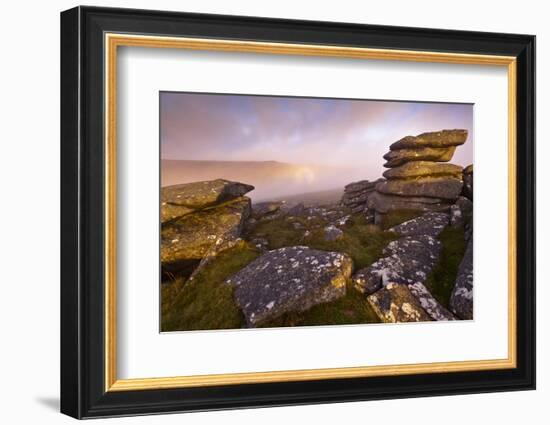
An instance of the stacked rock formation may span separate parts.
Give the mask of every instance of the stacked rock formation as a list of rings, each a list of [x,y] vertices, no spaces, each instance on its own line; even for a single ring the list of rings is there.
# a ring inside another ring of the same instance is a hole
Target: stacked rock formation
[[[367,180],[362,180],[357,182],[353,182],[345,186],[343,196],[341,202],[344,206],[351,209],[353,213],[359,213],[364,211],[366,207],[366,203],[369,195],[375,190],[375,186],[378,181],[371,182]]]
[[[380,221],[380,217],[392,210],[409,209],[424,211],[447,211],[463,190],[463,170],[461,166],[446,163],[452,158],[457,146],[464,144],[467,137],[467,131],[456,129],[421,134],[415,137],[408,136],[392,144],[388,153],[383,156],[386,161],[383,167],[390,168],[382,174],[386,179],[376,184],[375,191],[368,196],[367,207],[376,211],[377,221]]]

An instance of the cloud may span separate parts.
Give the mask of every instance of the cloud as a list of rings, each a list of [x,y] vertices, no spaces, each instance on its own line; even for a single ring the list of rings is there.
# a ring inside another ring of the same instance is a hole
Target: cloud
[[[472,162],[473,105],[429,103],[283,97],[162,92],[160,96],[161,110],[161,156],[166,159],[236,160],[266,161],[271,160],[300,164],[315,164],[339,166],[367,167],[371,170],[382,170],[382,156],[393,142],[405,136],[449,128],[467,128],[470,134],[466,144],[458,149],[453,162],[468,164]]]

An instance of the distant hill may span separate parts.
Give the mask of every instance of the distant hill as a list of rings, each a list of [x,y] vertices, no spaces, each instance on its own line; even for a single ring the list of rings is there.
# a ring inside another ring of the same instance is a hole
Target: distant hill
[[[254,185],[256,189],[248,195],[255,201],[281,199],[308,193],[325,191],[338,192],[338,188],[343,188],[347,183],[361,178],[361,170],[310,165],[300,165],[271,161],[213,161],[191,160],[170,160],[162,159],[161,164],[161,185],[165,186],[220,178],[237,181]],[[334,192],[328,198],[334,198]],[[325,193],[322,197],[327,197]]]

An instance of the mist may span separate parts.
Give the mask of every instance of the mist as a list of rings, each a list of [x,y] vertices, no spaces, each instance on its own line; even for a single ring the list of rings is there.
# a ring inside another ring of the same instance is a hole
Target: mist
[[[382,157],[388,150],[389,145],[405,136],[446,129],[463,128],[469,133],[466,143],[458,148],[451,162],[465,166],[472,163],[473,151],[473,107],[469,104],[382,101],[188,93],[161,92],[160,99],[161,182],[162,186],[221,178],[252,184],[257,188],[248,195],[255,201],[275,199],[312,192],[329,191],[336,197],[346,183],[358,180],[379,178],[384,170]]]

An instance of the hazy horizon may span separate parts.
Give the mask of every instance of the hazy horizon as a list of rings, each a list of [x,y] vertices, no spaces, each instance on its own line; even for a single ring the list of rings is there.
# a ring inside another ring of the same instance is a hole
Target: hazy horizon
[[[160,125],[161,157],[163,161],[176,160],[214,162],[218,164],[201,167],[189,166],[185,169],[161,169],[163,185],[218,178],[241,177],[249,180],[243,182],[255,185],[257,189],[249,194],[252,198],[263,199],[267,193],[273,192],[274,197],[336,188],[352,181],[363,179],[375,180],[383,173],[384,155],[392,143],[408,135],[416,135],[425,132],[459,128],[469,130],[466,144],[458,147],[451,162],[465,166],[473,163],[473,104],[464,104],[313,98],[160,92]],[[283,163],[293,167],[248,167],[247,163]],[[229,163],[242,163],[238,168]]]

